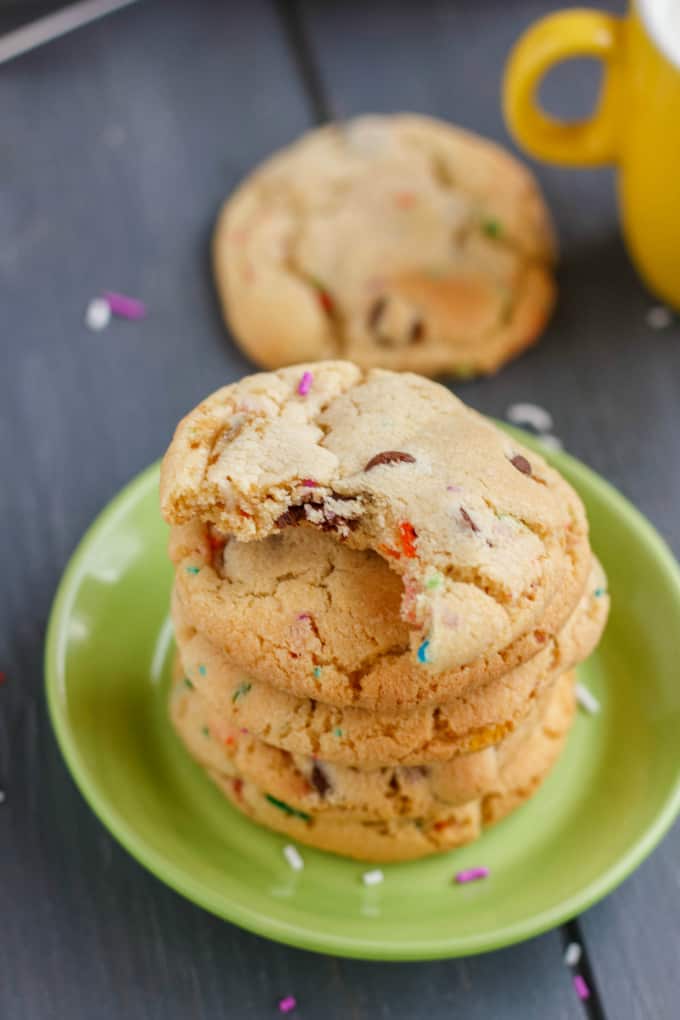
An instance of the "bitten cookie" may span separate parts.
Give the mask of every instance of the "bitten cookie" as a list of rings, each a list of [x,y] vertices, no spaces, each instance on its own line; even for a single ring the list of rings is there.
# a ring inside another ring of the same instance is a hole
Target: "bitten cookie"
[[[411,710],[375,713],[359,708],[341,708],[324,703],[322,689],[317,698],[299,698],[253,678],[232,666],[194,627],[186,623],[179,604],[174,601],[173,616],[177,645],[188,681],[197,688],[210,704],[212,721],[223,731],[243,728],[272,745],[292,753],[316,757],[339,764],[372,768],[399,764],[415,766],[443,761],[499,743],[521,724],[543,693],[554,685],[558,677],[588,656],[598,641],[607,617],[608,597],[591,588],[559,636],[551,640],[534,658],[502,676],[476,688],[472,695],[464,694],[438,705],[421,705]],[[317,675],[323,688],[323,670]]]
[[[200,521],[242,541],[260,540],[290,527],[317,528],[356,549],[372,549],[402,577],[401,617],[409,626],[411,655],[427,674],[459,668],[494,655],[540,624],[553,600],[570,591],[576,604],[589,569],[587,523],[580,499],[566,481],[537,454],[523,448],[441,386],[418,376],[374,370],[365,373],[348,362],[328,362],[251,376],[212,394],[180,423],[161,467],[161,504],[165,518],[171,525]],[[182,568],[188,577],[198,578],[206,560],[200,551]],[[580,563],[582,586],[569,583]]]
[[[260,824],[314,847],[362,860],[391,861],[414,859],[461,846],[478,839],[483,827],[498,821],[533,795],[556,761],[564,745],[574,714],[574,703],[571,681],[567,678],[558,689],[558,697],[552,699],[545,716],[533,734],[526,754],[516,754],[501,772],[502,790],[488,794],[457,807],[444,807],[422,816],[369,820],[348,812],[324,813],[301,810],[238,774],[229,761],[224,769],[205,764],[207,773],[236,808]],[[189,750],[203,764],[204,758],[192,739],[188,741],[180,719],[179,734]]]
[[[216,224],[213,247],[215,277],[226,319],[236,339],[255,362],[270,369],[305,360],[346,357],[363,366],[463,376],[492,372],[538,338],[554,305],[554,241],[549,215],[535,180],[529,170],[498,145],[452,125],[423,116],[368,116],[315,130],[268,160],[247,178],[225,205]]]

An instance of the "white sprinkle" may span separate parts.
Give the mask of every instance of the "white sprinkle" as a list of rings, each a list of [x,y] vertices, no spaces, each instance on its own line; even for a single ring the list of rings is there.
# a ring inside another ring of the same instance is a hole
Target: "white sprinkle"
[[[509,406],[506,412],[507,419],[512,423],[521,426],[528,425],[534,428],[537,432],[545,433],[549,432],[553,426],[553,419],[551,414],[541,406],[526,402],[513,404]]]
[[[566,948],[564,955],[564,961],[567,966],[573,967],[577,966],[580,961],[582,954],[582,947],[577,943],[571,941]]]
[[[673,319],[672,312],[665,306],[660,305],[651,307],[648,311],[646,317],[646,321],[649,327],[656,330],[664,329],[671,325]]]
[[[6,799],[6,794],[4,791],[0,790],[0,804],[4,803]]]
[[[299,852],[295,846],[291,845],[286,845],[283,849],[283,854],[292,870],[297,871],[303,870],[304,866],[304,862]]]
[[[589,714],[598,714],[601,709],[600,703],[594,695],[581,683],[577,683],[575,689],[577,703]]]
[[[374,869],[363,874],[362,878],[364,885],[369,886],[377,885],[383,882],[384,878],[383,872],[379,869]]]
[[[558,436],[551,434],[545,434],[540,436],[540,442],[549,449],[558,451],[564,449],[564,445],[562,441]]]
[[[87,306],[85,317],[85,324],[91,330],[97,332],[101,331],[107,327],[111,318],[111,311],[109,303],[104,298],[94,298]]]

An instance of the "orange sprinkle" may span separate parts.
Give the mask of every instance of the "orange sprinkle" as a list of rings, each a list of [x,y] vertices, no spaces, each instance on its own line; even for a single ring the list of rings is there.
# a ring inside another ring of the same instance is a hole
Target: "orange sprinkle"
[[[404,555],[408,558],[412,558],[416,557],[415,541],[417,538],[417,533],[410,522],[406,521],[399,524],[399,535],[401,547]]]
[[[249,513],[245,511],[240,508],[238,508],[238,514],[242,517],[249,519],[253,516]]]
[[[334,303],[329,293],[324,290],[319,290],[318,295],[321,306],[325,313],[329,315],[334,315]]]

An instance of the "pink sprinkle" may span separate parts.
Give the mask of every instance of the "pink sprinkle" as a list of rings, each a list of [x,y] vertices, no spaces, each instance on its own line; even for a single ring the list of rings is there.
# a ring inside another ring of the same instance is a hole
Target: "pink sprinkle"
[[[461,486],[456,484],[452,484],[446,486],[446,491],[451,492],[458,493],[462,492]]]
[[[313,381],[313,374],[309,371],[305,371],[300,380],[297,389],[297,393],[302,396],[306,396],[310,391]]]
[[[304,487],[313,488],[318,487],[318,482],[312,479],[301,479],[301,483]]]
[[[584,1001],[590,998],[590,990],[584,978],[580,975],[575,975],[573,978],[573,985],[580,1000]]]
[[[307,613],[300,613],[297,617],[298,622],[299,621],[306,620],[310,620],[311,618],[311,614]]]
[[[130,320],[138,320],[143,319],[146,315],[146,306],[142,301],[113,292],[105,292],[104,297],[114,315]]]
[[[462,884],[486,878],[489,874],[489,869],[485,867],[478,867],[461,871],[456,874],[455,879],[456,883]]]
[[[278,1007],[280,1012],[286,1014],[290,1012],[296,1008],[297,1004],[296,998],[290,995],[279,1000]]]
[[[250,731],[246,728],[240,728],[240,732],[243,734],[248,734],[249,732]]]

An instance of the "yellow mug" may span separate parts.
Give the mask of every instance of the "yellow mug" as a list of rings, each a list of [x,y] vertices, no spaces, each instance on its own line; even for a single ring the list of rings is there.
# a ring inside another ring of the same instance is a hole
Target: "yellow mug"
[[[556,163],[589,166],[611,163],[617,164],[619,201],[624,234],[633,259],[643,278],[665,301],[680,309],[680,0],[633,0],[629,14],[624,19],[588,9],[567,10],[548,16],[531,26],[512,50],[506,69],[503,87],[504,112],[509,126],[519,143],[537,158]],[[569,123],[552,118],[538,105],[536,93],[544,74],[556,63],[575,56],[599,57],[604,63],[604,79],[599,100],[591,119]]]

